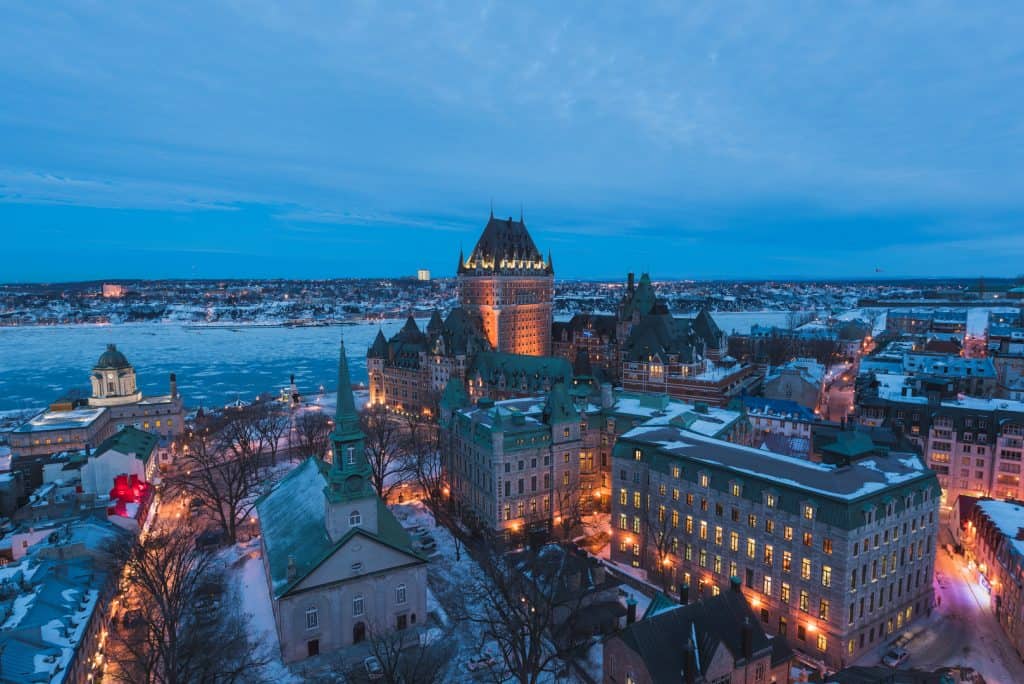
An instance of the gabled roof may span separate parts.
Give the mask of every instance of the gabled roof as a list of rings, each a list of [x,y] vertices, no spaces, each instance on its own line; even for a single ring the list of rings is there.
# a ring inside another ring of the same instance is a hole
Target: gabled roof
[[[662,611],[634,623],[618,634],[624,643],[641,657],[653,682],[678,682],[684,665],[684,645],[696,635],[696,651],[699,671],[704,674],[719,646],[725,647],[736,660],[743,660],[742,633],[744,621],[749,621],[748,625],[752,632],[752,652],[756,658],[772,650],[772,641],[765,633],[741,594],[736,591],[726,591],[717,596],[671,610]]]
[[[626,361],[643,361],[656,356],[664,361],[667,355],[676,355],[682,363],[694,363],[702,356],[703,348],[698,349],[696,337],[693,333],[690,319],[675,318],[669,315],[655,315],[642,318],[632,329],[626,341],[625,348]]]
[[[147,432],[128,426],[118,432],[101,443],[94,452],[94,456],[98,457],[108,451],[113,450],[123,454],[133,454],[142,461],[148,461],[154,449],[159,442],[159,437],[153,433]]]
[[[388,352],[388,348],[387,341],[381,329],[380,328],[372,344],[368,353],[368,357],[375,358],[387,358]]]
[[[373,502],[377,507],[378,532],[374,533],[364,528],[355,528],[335,542],[329,538],[325,521],[326,506],[323,491],[327,481],[330,466],[316,457],[310,457],[294,469],[268,493],[259,499],[257,506],[270,575],[273,598],[280,598],[286,594],[354,536],[361,535],[387,545],[409,556],[412,563],[427,562],[411,546],[409,535],[382,501],[375,497]],[[289,580],[288,569],[290,559],[294,562],[295,576]]]

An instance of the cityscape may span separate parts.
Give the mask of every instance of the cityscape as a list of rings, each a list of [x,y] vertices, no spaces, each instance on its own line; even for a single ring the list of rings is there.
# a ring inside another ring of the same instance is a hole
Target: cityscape
[[[1015,162],[1024,148],[1013,99],[983,97],[1024,73],[1017,17],[994,13],[985,24],[947,7],[873,8],[841,4],[827,20],[812,11],[689,7],[302,7],[260,3],[148,9],[63,3],[4,9],[1,84],[13,100],[0,125],[11,145],[0,153],[0,492],[0,682],[9,683],[762,684],[1009,684],[1024,682],[1024,285]],[[29,60],[25,38],[54,46],[46,59]],[[954,47],[961,39],[978,52],[966,61]],[[990,130],[957,119],[967,110]],[[764,116],[754,135],[745,117]]]

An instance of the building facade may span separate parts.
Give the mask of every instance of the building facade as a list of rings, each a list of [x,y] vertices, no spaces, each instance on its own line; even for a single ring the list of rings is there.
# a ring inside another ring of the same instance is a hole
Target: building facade
[[[175,448],[175,442],[184,429],[184,409],[182,400],[178,393],[175,373],[170,374],[168,395],[144,396],[137,386],[135,369],[115,345],[110,344],[90,372],[91,394],[87,398],[74,396],[58,399],[48,408],[11,432],[12,469],[23,472],[26,484],[31,490],[42,483],[42,468],[55,454],[95,447],[127,426],[155,434],[159,439],[157,450],[162,463],[169,462]]]
[[[488,397],[473,400],[455,383],[449,386],[441,402],[442,462],[450,494],[464,517],[506,538],[530,530],[545,530],[564,537],[576,531],[581,515],[609,510],[611,453],[619,436],[632,429],[674,425],[687,431],[749,445],[754,435],[743,412],[691,404],[662,395],[648,395],[615,390],[605,383],[596,396],[579,385],[557,384],[550,392],[529,397],[496,402]]]
[[[717,595],[735,576],[766,630],[785,637],[794,648],[805,651],[835,668],[849,663],[902,627],[931,611],[933,562],[938,522],[939,489],[934,474],[912,453],[895,453],[835,467],[721,442],[668,426],[654,430],[639,428],[620,437],[613,453],[612,560],[647,570],[652,580],[661,580],[667,590],[698,598]]]
[[[554,273],[550,255],[545,259],[537,248],[522,219],[518,221],[498,219],[492,213],[486,227],[468,258],[460,257],[457,273],[460,305],[481,320],[484,334],[493,349],[508,353],[541,356],[551,355],[551,345],[553,283]]]
[[[1024,603],[1021,598],[1024,587],[1024,506],[1016,502],[984,500],[974,504],[964,526],[963,542],[969,556],[974,562],[973,568],[979,581],[989,593],[992,611],[1019,656],[1024,658]]]
[[[289,662],[344,648],[382,634],[417,626],[426,618],[426,560],[412,549],[410,537],[372,487],[370,466],[365,454],[365,442],[355,407],[343,344],[339,360],[339,395],[328,463],[315,455],[294,469],[269,493],[257,502],[264,562],[284,662]]]

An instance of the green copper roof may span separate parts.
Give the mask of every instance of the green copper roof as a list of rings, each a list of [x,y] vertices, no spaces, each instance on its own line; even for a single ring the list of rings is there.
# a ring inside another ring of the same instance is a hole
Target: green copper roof
[[[375,496],[360,505],[377,506],[378,530],[376,534],[364,528],[354,528],[336,542],[330,541],[325,524],[326,501],[322,495],[331,467],[316,457],[310,457],[294,469],[269,492],[258,501],[256,506],[260,522],[273,596],[279,598],[284,595],[350,539],[358,534],[383,543],[410,556],[410,563],[421,563],[426,561],[411,548],[409,535],[382,501]],[[294,563],[295,575],[289,580],[288,567],[290,562]]]
[[[96,369],[123,369],[131,366],[125,356],[117,349],[115,344],[108,344],[107,349],[99,358],[95,366]]]
[[[143,431],[130,426],[124,428],[114,435],[104,441],[99,445],[94,453],[97,457],[110,450],[116,451],[123,454],[135,454],[141,461],[148,461],[159,440],[158,436],[152,433]]]

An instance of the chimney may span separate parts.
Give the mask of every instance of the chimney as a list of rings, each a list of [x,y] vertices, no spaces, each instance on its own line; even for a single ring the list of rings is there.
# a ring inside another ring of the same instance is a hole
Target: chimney
[[[752,625],[749,617],[746,617],[741,628],[742,652],[745,659],[749,662],[753,654],[753,625]]]
[[[635,623],[637,615],[637,602],[631,595],[627,600],[627,624],[631,624]]]
[[[735,576],[730,576],[730,588],[732,591],[742,595],[741,586],[741,581],[739,577]]]
[[[634,290],[634,281],[635,277],[633,272],[629,272],[627,276],[627,289],[631,294]]]
[[[288,555],[287,576],[287,580],[290,582],[294,580],[297,574],[296,563],[295,557],[292,555]]]
[[[172,399],[177,399],[177,390],[176,373],[170,373],[169,379],[170,391],[170,395]]]
[[[687,583],[681,583],[679,591],[679,600],[680,604],[684,606],[688,604],[689,600],[690,585]]]
[[[611,384],[606,382],[601,384],[600,388],[601,404],[601,409],[611,409],[614,403],[612,388]]]
[[[695,684],[697,667],[696,660],[695,647],[692,639],[687,639],[684,649],[684,655],[682,676],[683,684]]]

